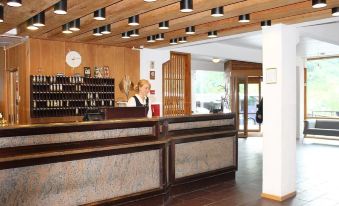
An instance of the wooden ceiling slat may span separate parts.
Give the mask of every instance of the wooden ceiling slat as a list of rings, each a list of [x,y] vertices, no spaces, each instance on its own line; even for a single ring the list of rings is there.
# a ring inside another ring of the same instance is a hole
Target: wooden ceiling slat
[[[41,37],[44,33],[59,27],[61,33],[61,26],[64,24],[81,17],[86,14],[91,13],[98,9],[109,6],[123,0],[82,0],[81,1],[77,0],[68,0],[68,10],[66,15],[60,15],[54,14],[53,9],[52,8],[45,12],[46,26],[42,27],[38,30],[34,31],[31,31],[26,28],[26,24],[21,24],[19,27],[19,35],[28,35],[34,37]],[[60,0],[56,1],[57,2]]]
[[[170,29],[165,34],[166,39],[169,40],[166,36],[177,37],[175,36],[171,36],[171,32],[177,30],[184,31],[185,27],[190,26],[199,25],[195,27],[198,33],[200,25],[205,24],[205,27],[211,28],[208,30],[216,30],[222,28],[225,23],[226,27],[230,22],[227,18],[232,18],[233,22],[238,22],[237,18],[241,14],[251,13],[251,16],[255,12],[268,10],[273,8],[285,6],[291,3],[306,2],[309,1],[301,0],[280,1],[262,0],[252,0],[250,1],[241,2],[229,5],[224,7],[224,11],[225,15],[219,18],[211,17],[209,10],[191,15],[176,19],[170,22]],[[103,44],[114,44],[125,43],[129,44],[129,42],[133,41],[135,42],[139,40],[145,43],[145,38],[147,35],[154,34],[160,32],[156,24],[151,26],[140,29],[140,37],[136,38],[138,40],[127,40],[123,39],[118,36],[101,40],[96,41]],[[182,36],[186,36],[184,32],[180,32]]]
[[[65,35],[61,33],[61,28],[54,29],[46,34],[45,35],[46,38],[55,38],[59,40],[63,40],[72,39],[72,37],[83,36],[84,33],[87,36],[92,36],[92,30],[95,28],[116,22],[122,22],[127,26],[127,18],[134,15],[139,14],[146,12],[172,4],[177,2],[179,0],[169,0],[159,1],[152,3],[147,3],[142,0],[125,0],[113,5],[106,8],[106,20],[102,21],[98,21],[93,19],[93,14],[91,13],[81,18],[81,28],[80,32],[75,32],[71,34]],[[142,18],[139,20],[142,22]],[[112,27],[112,31],[114,30]]]
[[[105,39],[117,35],[120,37],[121,33],[133,29],[140,29],[146,26],[152,25],[158,28],[158,23],[162,21],[175,19],[176,18],[187,16],[207,10],[218,6],[231,4],[243,1],[245,0],[218,0],[210,1],[206,2],[206,0],[194,0],[194,12],[190,13],[183,13],[179,11],[180,7],[179,3],[173,4],[148,12],[144,14],[140,15],[140,26],[136,27],[132,27],[127,25],[127,20],[120,21],[115,23],[111,25],[112,29],[112,33],[110,35],[106,35],[102,37],[93,37],[92,30],[86,33],[75,37],[70,40],[74,41],[80,41],[95,42],[100,43],[100,39]],[[171,20],[170,23],[171,26]]]
[[[112,44],[119,46],[123,45],[129,47],[135,46],[136,47],[142,45],[146,47],[155,48],[169,46],[169,39],[174,38],[181,36],[188,36],[189,43],[196,40],[195,36],[199,36],[199,40],[207,39],[207,32],[212,28],[218,30],[218,35],[223,36],[220,30],[230,29],[237,28],[241,28],[250,24],[246,24],[242,25],[238,22],[237,18],[228,18],[230,19],[221,20],[217,22],[213,22],[206,24],[200,25],[196,27],[196,35],[189,36],[184,34],[184,30],[180,29],[166,34],[166,41],[159,42],[153,43],[147,43],[145,39],[137,39],[133,41],[121,43],[120,44],[114,43]],[[309,1],[299,3],[271,9],[259,12],[255,12],[251,14],[251,24],[255,24],[260,28],[260,22],[263,20],[271,19],[273,23],[281,19],[287,17],[287,11],[292,11],[288,13],[293,18],[300,18],[304,15],[306,15],[315,11],[312,7]],[[328,0],[329,7],[324,8],[316,10],[317,11],[327,11],[327,17],[331,17],[331,12],[328,8],[339,6],[339,2],[334,0]],[[322,17],[322,16],[314,18],[318,19]],[[296,20],[290,22],[297,22],[297,19]]]
[[[31,0],[27,1],[23,1],[23,3],[21,7],[15,8],[17,7],[12,7],[5,4],[4,9],[4,17],[5,21],[2,23],[0,23],[0,34],[2,34],[14,28],[18,25],[25,22],[30,18],[39,13],[39,12],[49,8],[59,1],[60,0]]]

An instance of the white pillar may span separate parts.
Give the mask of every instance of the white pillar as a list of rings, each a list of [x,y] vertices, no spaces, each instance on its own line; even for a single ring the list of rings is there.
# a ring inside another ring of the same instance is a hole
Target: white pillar
[[[296,189],[296,109],[297,105],[296,94],[296,47],[298,40],[298,34],[296,29],[290,26],[279,24],[263,30],[263,74],[264,78],[263,89],[264,97],[263,116],[264,120],[263,125],[263,190],[262,197],[280,201],[287,199],[295,195]]]

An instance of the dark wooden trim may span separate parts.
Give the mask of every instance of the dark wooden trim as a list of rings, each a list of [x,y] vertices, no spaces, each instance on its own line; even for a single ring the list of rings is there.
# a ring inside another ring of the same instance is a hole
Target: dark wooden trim
[[[184,181],[178,184],[172,185],[170,193],[172,193],[169,195],[174,196],[183,193],[196,190],[201,188],[205,188],[212,185],[220,183],[226,181],[235,179],[235,171],[233,170],[226,171],[225,169],[225,172],[221,172],[217,174],[210,176],[206,175],[204,178],[203,176],[200,178],[198,177],[194,179],[193,177],[191,180]]]
[[[59,143],[47,144],[34,145],[5,148],[0,149],[0,155],[2,158],[23,155],[42,154],[46,153],[66,151],[86,149],[96,148],[103,147],[118,145],[132,143],[137,143],[148,142],[153,141],[158,139],[154,136],[142,135],[144,136],[135,136],[116,138],[105,139],[70,142]]]
[[[117,121],[101,121],[97,122],[79,123],[73,123],[69,124],[65,123],[59,124],[54,124],[40,125],[34,126],[34,125],[27,127],[23,126],[19,126],[14,128],[0,128],[0,137],[24,136],[35,135],[48,134],[65,133],[76,132],[95,131],[99,130],[122,129],[134,128],[145,127],[155,127],[158,121],[155,120],[151,120],[147,121],[125,121],[121,122]]]
[[[208,114],[204,115],[195,115],[185,116],[169,117],[161,118],[161,121],[168,121],[168,123],[174,123],[189,122],[204,121],[215,120],[226,119],[230,119],[235,118],[235,114],[233,113],[227,113],[225,114],[216,114],[212,115]]]
[[[179,139],[180,138],[171,140],[176,144],[178,144],[190,142],[201,141],[215,139],[227,137],[236,137],[237,133],[236,130],[231,131],[218,133],[203,134],[198,136],[195,135],[190,137]]]
[[[15,168],[29,166],[46,164],[69,161],[86,159],[93,158],[108,156],[115,155],[131,153],[146,151],[155,150],[163,148],[163,143],[157,143],[159,144],[150,145],[146,145],[136,146],[124,148],[116,148],[104,150],[96,151],[92,151],[80,153],[72,154],[57,155],[53,155],[48,157],[41,157],[25,159],[17,160],[12,160],[0,162],[0,170],[12,168]]]
[[[183,135],[188,134],[199,134],[214,131],[212,132],[222,131],[231,130],[235,130],[235,125],[225,125],[223,126],[209,127],[197,128],[191,129],[173,130],[168,131],[167,134],[169,136]]]

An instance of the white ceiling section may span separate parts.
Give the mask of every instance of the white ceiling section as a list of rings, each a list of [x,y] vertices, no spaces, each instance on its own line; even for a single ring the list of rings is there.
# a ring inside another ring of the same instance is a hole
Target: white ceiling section
[[[260,31],[256,32],[253,32],[237,35],[218,38],[197,42],[184,45],[178,45],[174,47],[166,47],[169,49],[180,52],[187,52],[192,54],[193,61],[199,60],[200,61],[210,61],[214,56],[224,61],[232,59],[233,60],[256,62],[262,62],[262,36]],[[331,18],[298,24],[294,25],[299,29],[300,35],[300,39],[297,50],[298,56],[306,58],[326,56],[334,56],[339,55],[339,17],[333,17]]]

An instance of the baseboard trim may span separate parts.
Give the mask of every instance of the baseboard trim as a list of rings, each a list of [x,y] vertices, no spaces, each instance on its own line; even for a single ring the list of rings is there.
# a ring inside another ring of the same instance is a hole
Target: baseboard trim
[[[280,202],[282,202],[286,200],[294,197],[295,195],[296,197],[296,192],[291,192],[293,193],[290,193],[286,195],[282,196],[278,196],[264,193],[261,194],[262,199],[263,198],[268,199]]]

